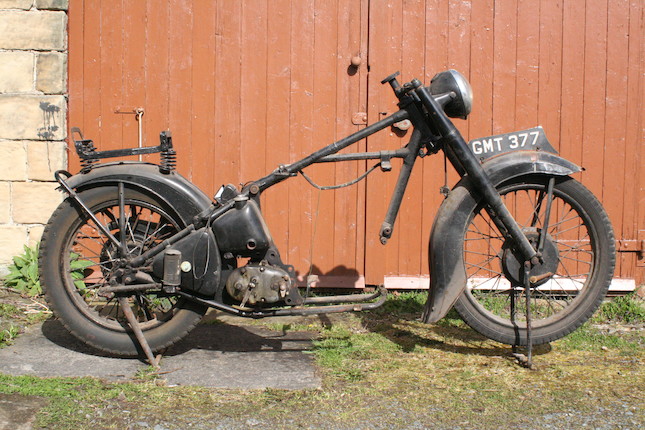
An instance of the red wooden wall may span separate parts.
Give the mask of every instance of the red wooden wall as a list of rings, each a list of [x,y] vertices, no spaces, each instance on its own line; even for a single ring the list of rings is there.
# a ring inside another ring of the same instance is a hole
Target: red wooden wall
[[[137,123],[133,114],[114,114],[143,106],[144,145],[156,145],[159,131],[170,128],[179,154],[178,170],[211,195],[223,183],[239,184],[252,180],[363,127],[352,122],[363,111],[371,123],[396,110],[395,97],[379,80],[399,69],[405,81],[417,77],[428,83],[436,71],[457,68],[471,80],[476,103],[469,121],[458,121],[463,134],[471,138],[542,125],[560,154],[588,169],[578,177],[604,202],[622,247],[616,276],[645,281],[643,262],[635,251],[645,239],[645,175],[642,168],[645,144],[643,129],[644,62],[643,5],[641,0],[483,0],[471,1],[425,0],[146,0],[71,0],[69,11],[69,125],[78,126],[103,149],[137,146]],[[397,165],[392,173],[375,173],[366,181],[345,190],[318,192],[296,177],[266,192],[262,201],[267,220],[284,259],[305,274],[313,263],[316,273],[343,277],[350,282],[382,283],[384,276],[427,275],[427,242],[434,214],[442,198],[437,191],[443,183],[443,159],[422,159],[412,177],[391,241],[385,247],[379,244],[378,233],[396,177]],[[348,181],[366,169],[364,161],[314,166],[307,173],[323,185]],[[396,148],[408,141],[409,134],[385,131],[347,149],[351,151]],[[70,155],[70,169],[77,169],[77,159]],[[353,57],[361,58],[359,67],[350,67]]]

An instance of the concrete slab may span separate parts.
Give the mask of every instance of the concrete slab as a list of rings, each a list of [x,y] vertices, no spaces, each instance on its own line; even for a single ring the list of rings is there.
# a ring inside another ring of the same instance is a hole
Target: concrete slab
[[[184,340],[166,351],[161,363],[161,372],[169,385],[194,385],[206,387],[254,389],[268,388],[295,389],[318,388],[321,383],[320,378],[316,376],[313,357],[305,352],[311,347],[311,334],[293,332],[279,333],[257,327],[218,322],[214,324],[201,324]],[[125,381],[133,378],[139,370],[146,368],[147,364],[140,360],[111,357],[85,345],[68,333],[58,321],[51,319],[38,326],[31,327],[27,332],[18,337],[13,345],[0,350],[0,372],[12,375],[32,375],[44,377],[80,377],[89,376],[112,381]]]
[[[40,398],[28,396],[23,396],[15,394],[0,394],[0,430],[31,430],[37,412],[47,404],[46,400]]]

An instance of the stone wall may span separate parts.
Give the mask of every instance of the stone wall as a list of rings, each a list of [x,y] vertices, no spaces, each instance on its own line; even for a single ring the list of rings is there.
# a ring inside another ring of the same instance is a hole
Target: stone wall
[[[4,271],[13,256],[21,253],[24,244],[33,245],[39,241],[48,218],[62,198],[61,193],[55,190],[53,171],[66,168],[67,162],[66,136],[67,96],[67,0],[0,0],[0,272]]]

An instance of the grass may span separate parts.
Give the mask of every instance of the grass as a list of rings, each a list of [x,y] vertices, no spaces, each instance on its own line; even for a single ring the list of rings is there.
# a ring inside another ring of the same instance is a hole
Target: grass
[[[19,396],[38,396],[50,402],[38,414],[35,428],[76,429],[144,428],[159,425],[164,428],[298,428],[519,428],[532,428],[549,425],[555,428],[600,427],[613,423],[635,428],[645,425],[642,408],[643,364],[643,331],[626,329],[609,332],[597,325],[610,323],[613,328],[620,328],[627,324],[643,324],[642,302],[634,297],[606,303],[591,321],[568,337],[537,349],[535,359],[537,370],[520,368],[510,355],[510,348],[484,338],[473,332],[453,312],[438,324],[426,325],[417,320],[425,299],[425,294],[406,293],[392,296],[382,308],[368,313],[348,314],[326,319],[313,317],[275,322],[269,319],[261,324],[279,332],[307,330],[318,335],[311,350],[323,379],[323,388],[311,390],[224,390],[189,387],[165,387],[162,377],[146,367],[129,383],[110,383],[88,378],[42,378],[0,375],[0,393]]]
[[[643,300],[640,299],[633,293],[627,295],[618,297],[604,303],[591,320],[595,322],[612,322],[635,323],[641,323],[645,322],[645,306]]]

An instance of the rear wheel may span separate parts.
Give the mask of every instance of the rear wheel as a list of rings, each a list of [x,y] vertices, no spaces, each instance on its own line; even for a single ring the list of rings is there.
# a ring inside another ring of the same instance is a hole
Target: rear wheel
[[[605,211],[591,192],[572,178],[557,178],[554,187],[552,205],[544,248],[544,263],[532,270],[531,275],[539,279],[531,289],[532,343],[537,345],[561,338],[582,325],[593,313],[604,298],[613,274],[615,256],[613,231]],[[524,292],[522,258],[517,256],[499,233],[486,210],[480,204],[473,213],[464,238],[464,259],[467,277],[467,288],[455,304],[456,309],[468,325],[488,337],[506,344],[526,345],[526,298]],[[539,239],[544,224],[547,202],[548,176],[525,176],[502,184],[498,189],[506,206],[530,241],[535,244]]]
[[[116,278],[117,262],[123,249],[131,257],[137,256],[171,236],[185,226],[182,219],[155,197],[126,188],[121,201],[117,187],[100,187],[81,192],[79,196],[119,243],[113,243],[71,199],[65,200],[53,214],[44,232],[40,250],[41,277],[46,297],[58,317],[69,331],[84,342],[102,350],[121,355],[138,355],[138,345],[129,327],[117,297],[107,297],[98,293],[99,287],[108,286],[111,280]],[[152,350],[156,351],[169,346],[184,337],[199,321],[207,309],[185,301],[179,297],[158,292],[140,292],[128,297],[128,303],[137,319]]]

